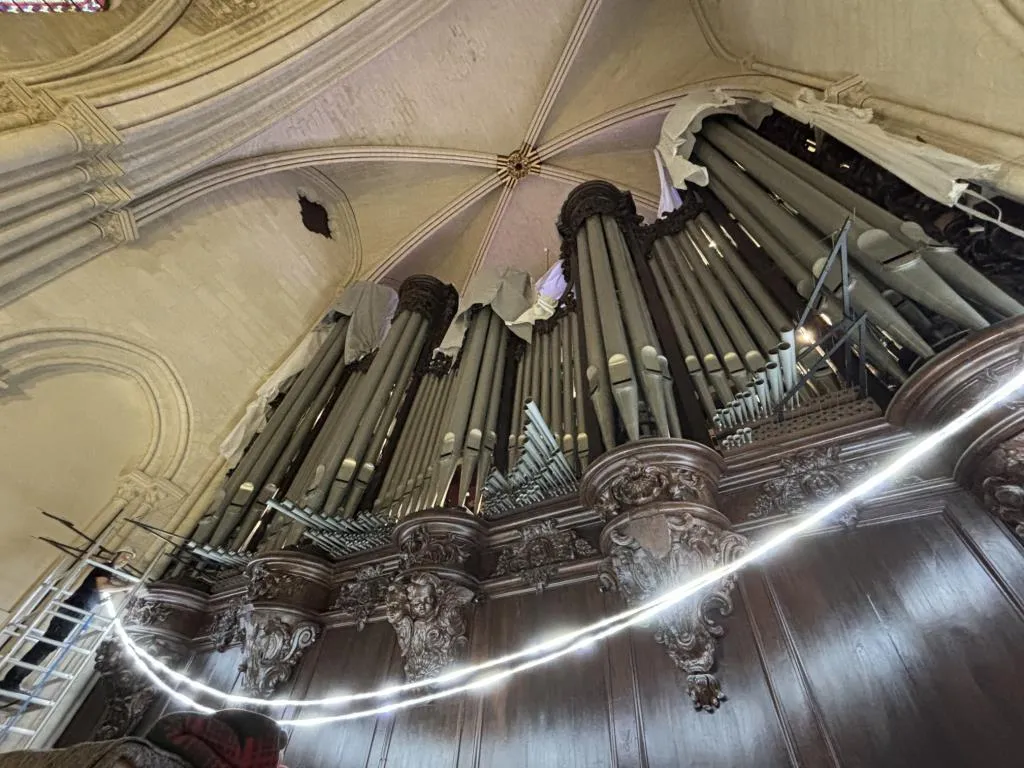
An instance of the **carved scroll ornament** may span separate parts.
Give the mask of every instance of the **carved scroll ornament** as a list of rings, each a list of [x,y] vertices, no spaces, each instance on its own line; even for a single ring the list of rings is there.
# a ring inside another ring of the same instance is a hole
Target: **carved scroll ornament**
[[[427,571],[400,576],[388,589],[386,607],[388,620],[395,630],[403,658],[407,680],[412,681],[430,678],[438,675],[462,657],[468,645],[465,611],[474,598],[473,590]]]
[[[607,521],[629,508],[642,506],[658,501],[685,501],[713,505],[713,495],[707,479],[702,473],[681,467],[652,465],[634,459],[629,462],[620,474],[598,493],[594,507]]]
[[[1019,538],[1024,539],[1024,437],[1018,437],[1004,443],[993,451],[983,464],[983,478],[980,484],[984,503],[987,509],[1007,524]]]
[[[748,544],[746,538],[726,529],[727,521],[716,513],[706,516],[683,512],[676,514],[658,513],[606,532],[608,557],[600,574],[603,588],[617,588],[630,606],[642,604],[708,571],[733,561],[745,552]],[[656,642],[664,646],[673,662],[687,677],[687,692],[697,710],[714,711],[724,698],[719,680],[714,674],[716,642],[725,633],[712,614],[729,615],[733,607],[731,596],[735,583],[735,575],[721,580],[698,596],[661,613],[654,620]]]
[[[243,674],[243,687],[253,695],[268,698],[283,684],[289,680],[297,664],[304,654],[320,637],[321,627],[312,621],[304,620],[288,621],[278,615],[252,611],[244,616],[243,661],[238,668]]]
[[[103,716],[92,736],[92,740],[99,741],[121,738],[133,732],[158,695],[156,689],[150,685],[148,678],[138,670],[133,661],[118,640],[104,640],[97,649],[94,658],[94,666],[107,692]],[[172,666],[178,665],[184,655],[184,649],[173,641],[155,637],[144,637],[135,639],[141,647],[160,661]]]
[[[598,552],[587,542],[571,530],[558,531],[552,519],[538,523],[526,525],[521,529],[521,540],[500,549],[494,576],[518,575],[524,583],[531,585],[540,593],[557,573],[559,565],[576,559],[594,556]]]
[[[389,578],[385,575],[383,566],[375,565],[362,568],[357,571],[353,580],[342,584],[330,608],[352,616],[356,619],[356,629],[361,632],[376,607],[382,603],[387,592]]]
[[[865,460],[843,462],[840,458],[840,447],[833,445],[822,448],[811,448],[781,459],[784,474],[763,484],[748,516],[754,518],[799,514],[808,510],[813,505],[826,502],[841,492],[852,481],[864,474],[872,468],[873,462]]]

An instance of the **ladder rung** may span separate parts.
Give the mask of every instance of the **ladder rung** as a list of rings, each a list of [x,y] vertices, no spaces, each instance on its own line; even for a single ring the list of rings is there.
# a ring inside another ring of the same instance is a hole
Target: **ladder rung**
[[[15,659],[10,659],[10,665],[25,668],[35,671],[44,672],[49,671],[49,677],[59,679],[73,679],[74,676],[69,674],[52,669],[50,666],[45,667],[28,663]]]
[[[0,721],[0,734],[13,734],[25,736],[34,736],[37,732],[34,730],[11,725],[10,726],[6,725],[5,721]]]
[[[0,695],[17,701],[28,702],[34,705],[44,707],[52,707],[56,703],[52,700],[34,696],[30,694],[26,694],[7,690],[0,690]]]

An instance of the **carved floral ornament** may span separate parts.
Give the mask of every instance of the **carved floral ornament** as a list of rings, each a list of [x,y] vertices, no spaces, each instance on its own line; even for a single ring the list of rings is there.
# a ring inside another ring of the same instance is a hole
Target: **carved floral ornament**
[[[783,475],[762,484],[760,494],[756,497],[748,517],[755,518],[800,514],[810,507],[827,501],[840,493],[854,480],[865,474],[874,466],[874,462],[869,460],[842,461],[840,457],[840,446],[833,445],[826,447],[816,447],[798,452],[781,460]]]
[[[271,601],[294,595],[299,592],[305,587],[306,581],[302,578],[295,575],[270,570],[262,563],[255,563],[249,567],[247,595],[249,602],[261,600]]]
[[[123,737],[135,729],[157,696],[157,692],[143,673],[139,672],[131,659],[127,656],[121,643],[116,640],[105,640],[97,648],[94,658],[94,666],[107,691],[103,716],[92,736],[92,740],[101,741]],[[162,662],[171,666],[178,666],[185,654],[185,649],[179,644],[165,638],[148,636],[136,638],[136,642],[146,651]]]
[[[357,631],[361,631],[377,606],[383,602],[388,588],[388,577],[383,566],[376,565],[363,567],[357,571],[354,579],[341,585],[335,598],[331,603],[330,610],[336,610],[355,618]]]
[[[223,652],[233,645],[244,641],[244,630],[241,619],[242,604],[240,600],[229,604],[222,609],[215,612],[200,634],[207,635],[211,638],[217,651]]]
[[[1009,526],[1019,538],[1024,539],[1024,436],[1019,436],[1004,443],[994,450],[985,461],[982,466],[980,487],[984,506]]]
[[[414,681],[437,676],[463,656],[468,646],[465,612],[474,599],[473,590],[428,571],[402,575],[389,587],[386,600],[387,617],[395,631],[403,658],[407,681]]]
[[[599,492],[593,507],[607,521],[629,508],[642,506],[659,501],[680,501],[713,504],[713,495],[707,479],[704,474],[682,467],[650,465],[633,458],[621,473]]]
[[[267,698],[274,694],[280,686],[290,679],[296,666],[304,654],[319,638],[321,631],[320,625],[312,621],[301,619],[289,621],[279,615],[250,610],[243,618],[244,637],[243,644],[243,661],[238,668],[243,674],[243,687],[253,695]]]
[[[557,575],[560,565],[573,560],[594,556],[598,553],[587,541],[581,538],[572,530],[557,531],[554,519],[526,525],[520,530],[521,540],[500,549],[494,576],[518,575],[523,582],[532,586],[539,592],[543,591],[553,577]]]
[[[406,568],[427,565],[450,565],[463,566],[472,554],[471,543],[466,538],[450,533],[434,533],[422,527],[413,531],[411,535],[400,544],[402,565]]]
[[[628,521],[621,525],[612,523],[603,535],[608,556],[602,567],[600,579],[604,589],[618,589],[630,607],[642,604],[677,586],[736,559],[746,551],[748,543],[745,537],[728,530],[728,522],[719,514],[709,510],[707,515],[684,512],[677,514],[656,513]],[[734,575],[721,580],[701,594],[661,613],[653,620],[656,642],[664,646],[673,662],[687,677],[687,691],[696,709],[710,711],[717,709],[724,698],[719,680],[714,674],[716,642],[725,633],[713,614],[728,616],[732,610],[732,593],[736,579]]]

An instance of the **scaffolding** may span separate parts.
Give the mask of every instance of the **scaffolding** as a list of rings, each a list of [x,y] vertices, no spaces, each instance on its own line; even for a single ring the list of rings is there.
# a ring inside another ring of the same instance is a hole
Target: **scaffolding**
[[[130,568],[116,569],[110,565],[117,547],[108,547],[128,521],[117,516],[94,538],[87,537],[67,521],[43,512],[85,538],[86,546],[79,547],[43,538],[63,553],[58,564],[23,600],[0,630],[0,678],[16,667],[30,670],[22,693],[0,689],[0,753],[29,748],[43,748],[54,719],[68,711],[68,695],[83,689],[82,678],[91,676],[93,654],[107,636],[124,607],[130,604],[160,558],[156,557],[143,574]],[[93,567],[108,571],[114,580],[130,586],[128,593],[117,602],[104,598],[92,612],[66,602]],[[25,663],[21,657],[38,642],[53,646],[55,651],[40,665]],[[45,637],[50,621],[63,620],[72,626],[63,641]]]

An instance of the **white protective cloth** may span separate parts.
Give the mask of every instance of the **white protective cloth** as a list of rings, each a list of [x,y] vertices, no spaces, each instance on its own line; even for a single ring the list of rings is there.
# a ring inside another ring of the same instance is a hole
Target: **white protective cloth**
[[[461,348],[468,328],[468,312],[475,305],[489,306],[509,326],[535,303],[536,297],[531,278],[527,272],[510,267],[482,269],[473,276],[460,300],[457,313],[438,347],[439,351],[449,357],[455,358]],[[527,341],[531,329],[527,326]],[[522,335],[513,327],[513,332]]]
[[[555,262],[537,282],[535,286],[536,299],[533,305],[511,323],[507,324],[511,331],[521,338],[529,343],[532,338],[532,327],[538,321],[547,319],[553,316],[562,297],[565,293],[568,284],[564,276],[561,260]]]
[[[695,135],[707,115],[727,113],[737,115],[756,128],[765,115],[775,108],[792,118],[818,128],[859,152],[906,182],[923,194],[946,205],[955,205],[968,186],[963,180],[984,181],[995,179],[1001,167],[997,164],[980,164],[925,143],[912,141],[888,133],[875,123],[871,109],[856,108],[826,102],[809,89],[802,89],[791,102],[765,93],[759,99],[729,96],[716,89],[695,91],[684,97],[666,116],[657,148],[676,187],[683,189],[688,181],[703,186],[707,184],[707,170],[689,161]]]
[[[698,132],[705,118],[716,114],[730,114],[739,117],[756,129],[771,111],[771,107],[761,102],[729,96],[718,89],[699,89],[684,95],[665,117],[656,150],[675,188],[685,188],[688,181],[704,187],[708,184],[707,169],[689,161]]]
[[[219,446],[218,452],[225,459],[228,468],[234,467],[241,458],[252,437],[266,426],[269,406],[289,379],[302,371],[312,360],[333,329],[334,323],[324,319],[305,336],[281,365],[271,375],[257,391],[255,399],[248,405],[240,421]],[[387,333],[398,302],[398,294],[387,286],[366,282],[357,282],[347,288],[330,310],[350,318],[346,332],[344,359],[345,364],[355,362],[379,347]]]
[[[488,305],[505,323],[511,332],[528,343],[532,340],[532,329],[535,322],[552,317],[567,287],[559,260],[533,285],[529,273],[510,267],[501,267],[478,272],[472,279],[460,301],[458,312],[437,350],[450,357],[455,357],[461,348],[468,328],[468,310],[475,305]]]

